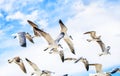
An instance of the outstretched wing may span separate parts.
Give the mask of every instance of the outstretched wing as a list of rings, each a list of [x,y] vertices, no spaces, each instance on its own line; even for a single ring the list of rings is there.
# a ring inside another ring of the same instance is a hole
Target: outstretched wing
[[[31,21],[29,20],[26,21],[32,26],[33,30],[35,36],[40,36],[39,32],[38,34],[37,31],[33,28],[39,28],[38,25],[37,25]]]
[[[19,32],[18,35],[19,42],[21,47],[26,47],[26,41],[25,32]]]
[[[37,65],[26,58],[25,59],[31,66],[35,71],[40,71],[40,70]]]
[[[28,33],[26,33],[25,36],[31,43],[34,43],[32,36]]]
[[[21,69],[24,73],[27,73],[24,63],[21,61],[22,62],[18,62],[20,63],[18,64]]]
[[[66,42],[70,49],[73,54],[75,54],[75,52],[73,44],[69,37],[64,37],[65,42]]]
[[[59,23],[61,28],[61,32],[62,32],[66,33],[67,29],[67,28],[63,23],[61,19],[60,18]]]
[[[84,33],[85,34],[90,34],[90,35],[94,40],[96,37],[96,32],[94,31],[89,31]]]
[[[49,44],[51,44],[55,41],[53,39],[49,34],[42,30],[38,28],[35,28],[35,30],[36,30],[45,38],[48,43]]]
[[[98,41],[97,39],[97,42],[100,46],[102,50],[103,53],[105,50],[105,45],[100,38]]]

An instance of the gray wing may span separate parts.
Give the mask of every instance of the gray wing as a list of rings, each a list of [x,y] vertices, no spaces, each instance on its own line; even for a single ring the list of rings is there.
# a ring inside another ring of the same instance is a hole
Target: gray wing
[[[19,32],[18,34],[19,42],[21,47],[26,47],[26,41],[25,32]]]
[[[25,36],[31,43],[34,43],[32,36],[28,33],[26,33]]]
[[[56,43],[60,43],[58,42],[64,37],[65,33],[61,32],[55,41]]]
[[[75,52],[73,44],[69,37],[64,37],[65,42],[66,42],[70,49],[73,54],[75,54]]]
[[[31,66],[35,71],[40,71],[40,70],[37,65],[26,58],[25,59]]]
[[[105,50],[105,45],[102,41],[101,39],[100,39],[96,41],[100,46],[102,50],[103,53]]]
[[[35,28],[46,40],[48,43],[49,44],[51,44],[55,41],[53,39],[49,34],[42,30],[38,28]]]
[[[66,33],[67,29],[67,28],[63,23],[61,19],[60,18],[59,23],[61,28],[61,32],[62,32]]]

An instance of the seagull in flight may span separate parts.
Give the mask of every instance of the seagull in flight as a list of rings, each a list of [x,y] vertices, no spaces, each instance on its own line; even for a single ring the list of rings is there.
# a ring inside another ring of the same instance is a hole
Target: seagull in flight
[[[84,62],[84,65],[87,71],[89,70],[89,63],[87,59],[82,57],[78,58],[74,63],[78,63],[80,60],[83,64]]]
[[[61,32],[62,32],[65,34],[64,38],[63,38],[65,42],[66,42],[70,49],[73,54],[75,54],[74,45],[73,47],[73,42],[70,40],[73,39],[72,36],[68,36],[67,31],[68,30],[66,26],[64,24],[60,18],[59,22],[61,28]]]
[[[57,38],[57,39],[54,40],[49,33],[46,32],[38,28],[35,28],[36,31],[41,34],[41,35],[48,43],[48,47],[45,49],[43,50],[45,51],[49,49],[49,48],[53,48],[49,51],[58,52],[58,48],[61,47],[62,49],[62,47],[59,43],[59,41],[63,38],[65,34],[62,32],[61,32]]]
[[[98,43],[101,48],[102,52],[102,53],[98,55],[100,56],[110,54],[109,49],[110,51],[110,46],[107,46],[106,48],[106,46],[101,39],[101,36],[96,36],[96,32],[94,31],[90,31],[83,33],[86,34],[91,34],[89,35],[93,38],[91,39],[87,39],[88,42],[95,41]]]
[[[38,76],[45,76],[43,75],[47,76],[51,76],[51,73],[55,73],[47,70],[43,70],[39,69],[39,68],[36,64],[29,60],[30,59],[25,58],[25,59],[30,65],[34,70],[33,74],[32,72],[31,75],[31,76],[35,74]]]
[[[40,37],[41,36],[35,29],[35,28],[39,28],[38,25],[33,22],[29,20],[26,21],[31,25],[33,29],[34,35],[33,37]]]
[[[13,38],[17,38],[19,41],[21,47],[26,47],[26,38],[32,43],[34,43],[32,36],[27,32],[28,33],[24,32],[19,32],[11,35],[15,37]]]
[[[13,59],[8,59],[8,63],[12,63],[13,62],[17,64],[24,73],[27,73],[26,69],[22,60],[18,55],[17,57],[11,58]]]

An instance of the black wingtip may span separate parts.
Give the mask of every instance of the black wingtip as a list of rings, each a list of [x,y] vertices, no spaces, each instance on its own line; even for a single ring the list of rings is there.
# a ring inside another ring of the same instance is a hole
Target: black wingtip
[[[59,19],[59,23],[60,23],[64,25],[61,19]]]
[[[31,61],[26,58],[25,59],[27,61]]]
[[[89,65],[87,65],[86,68],[87,72],[89,69]]]
[[[75,56],[76,55],[75,52],[74,48],[72,52]]]

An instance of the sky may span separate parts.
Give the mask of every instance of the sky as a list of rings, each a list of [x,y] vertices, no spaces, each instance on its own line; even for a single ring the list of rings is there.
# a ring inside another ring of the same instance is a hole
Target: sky
[[[61,61],[59,57],[59,55],[55,54],[49,54],[48,51],[46,52],[43,51],[48,44],[47,43],[42,37],[34,38],[34,44],[30,43],[27,39],[27,46],[26,48],[20,47],[18,40],[13,38],[12,34],[14,33],[21,32],[29,32],[32,36],[33,34],[32,27],[28,24],[27,20],[30,20],[37,24],[40,28],[47,32],[55,39],[58,35],[60,31],[60,27],[58,22],[60,18],[61,19],[68,29],[67,33],[73,37],[73,42],[75,49],[76,55],[73,55],[70,51],[66,43],[62,40],[61,39],[60,44],[62,44],[65,56],[66,57],[74,57],[76,58],[83,57],[88,59],[89,63],[98,63],[102,64],[103,72],[109,72],[113,69],[117,67],[120,68],[120,59],[119,61],[120,53],[119,48],[120,42],[120,29],[119,31],[120,25],[120,0],[35,0],[1,0],[0,3],[0,57],[0,74],[3,76],[30,76],[31,72],[33,72],[33,70],[25,60],[25,58],[27,58],[39,66],[40,69],[46,69],[55,72],[55,76],[61,76],[64,74],[69,74],[69,76],[89,76],[89,74],[95,73],[95,68],[91,66],[90,67],[89,71],[86,71],[82,62],[80,62],[76,64],[75,65],[73,61],[67,61],[63,63]],[[98,54],[102,52],[99,46],[96,42],[88,42],[85,40],[91,37],[89,35],[85,35],[82,33],[89,31],[96,31],[97,36],[101,35],[101,38],[103,42],[104,42],[106,46],[111,46],[110,53],[111,51],[111,55],[106,55],[99,57]],[[15,64],[14,63],[10,64],[7,61],[7,60],[17,56],[19,56],[22,58],[27,70],[27,74],[24,74],[19,67]],[[112,75],[113,76],[120,76],[120,72]]]

